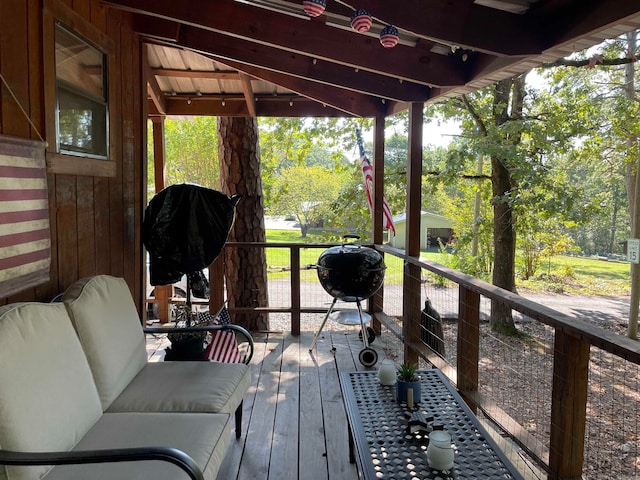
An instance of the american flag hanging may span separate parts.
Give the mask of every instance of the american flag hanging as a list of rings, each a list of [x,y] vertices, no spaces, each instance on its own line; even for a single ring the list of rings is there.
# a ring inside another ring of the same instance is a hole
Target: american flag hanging
[[[0,135],[0,296],[7,297],[25,289],[33,287],[49,280],[51,249],[48,198],[45,158],[45,143],[26,139]]]
[[[206,349],[205,354],[206,358],[211,361],[223,363],[242,363],[243,359],[240,353],[234,331],[217,330],[211,331],[211,339]],[[230,325],[230,317],[226,306],[223,306],[211,323],[214,325]]]
[[[366,156],[361,135],[360,130],[356,128],[356,136],[360,154],[362,170],[364,179],[364,183],[369,207],[372,216],[374,211],[373,202],[373,168]],[[385,197],[383,197],[383,211],[384,227],[391,230],[391,231],[395,237],[396,232],[395,227],[393,223],[391,211]]]

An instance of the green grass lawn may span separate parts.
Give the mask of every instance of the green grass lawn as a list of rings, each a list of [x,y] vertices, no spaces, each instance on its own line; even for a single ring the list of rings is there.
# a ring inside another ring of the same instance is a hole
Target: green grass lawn
[[[535,278],[530,280],[521,280],[517,282],[517,287],[540,292],[569,293],[587,295],[624,296],[630,295],[630,264],[623,262],[608,261],[582,257],[556,256],[542,263]]]
[[[630,267],[628,263],[607,261],[583,257],[557,256],[548,261],[544,259],[534,279],[525,280],[517,278],[517,288],[538,292],[564,293],[590,295],[624,296],[630,293]],[[284,248],[267,248],[267,259],[270,278],[285,277],[289,275],[288,268],[290,264],[289,250]],[[267,242],[325,243],[324,238],[317,232],[311,231],[304,240],[299,230],[267,230],[266,235]],[[402,282],[402,272],[403,264],[401,260],[389,257],[386,262],[385,282],[389,284],[398,284]],[[300,265],[314,265],[325,248],[300,248]],[[422,257],[447,266],[447,255],[436,252],[423,252]],[[317,277],[314,269],[301,271],[301,281],[315,281]]]

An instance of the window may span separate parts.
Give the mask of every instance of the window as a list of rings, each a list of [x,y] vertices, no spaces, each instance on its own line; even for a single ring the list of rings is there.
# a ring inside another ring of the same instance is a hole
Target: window
[[[59,24],[55,25],[55,57],[57,102],[56,123],[57,152],[61,153],[106,159],[108,155],[108,119],[106,73],[106,55],[83,39],[69,31]]]
[[[115,43],[105,33],[60,0],[43,0],[43,21],[45,128],[48,145],[46,154],[47,172],[56,174],[115,177],[117,170],[113,139],[110,140],[110,124],[109,105],[115,98],[113,87],[117,82],[109,68],[115,64]]]

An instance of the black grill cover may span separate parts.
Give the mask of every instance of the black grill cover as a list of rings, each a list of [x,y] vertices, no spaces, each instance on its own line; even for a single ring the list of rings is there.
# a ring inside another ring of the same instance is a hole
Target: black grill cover
[[[220,192],[193,184],[178,184],[167,187],[153,197],[146,208],[143,226],[143,242],[150,256],[150,285],[163,285],[175,283],[181,279],[182,275],[202,270],[211,264],[219,254],[225,244],[234,219],[235,207],[241,196],[235,195],[230,197]]]

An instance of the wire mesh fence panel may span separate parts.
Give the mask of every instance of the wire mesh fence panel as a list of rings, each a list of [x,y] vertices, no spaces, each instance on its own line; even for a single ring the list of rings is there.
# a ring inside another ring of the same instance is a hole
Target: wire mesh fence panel
[[[592,346],[590,355],[589,384],[587,395],[587,417],[585,437],[584,470],[585,478],[612,478],[627,480],[640,478],[640,366]]]

